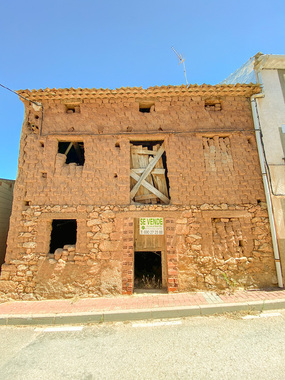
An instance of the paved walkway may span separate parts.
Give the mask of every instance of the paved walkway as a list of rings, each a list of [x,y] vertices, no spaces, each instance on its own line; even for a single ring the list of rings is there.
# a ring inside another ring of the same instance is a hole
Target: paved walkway
[[[256,310],[261,311],[265,310],[285,308],[285,289],[269,289],[267,290],[235,291],[232,293],[218,294],[213,292],[195,292],[171,294],[157,294],[152,293],[136,294],[129,296],[105,297],[95,298],[34,301],[11,301],[0,304],[0,325],[54,324],[77,323],[87,323],[109,321],[121,321],[141,319],[169,318],[199,315],[208,315],[212,314],[245,310],[245,311]]]

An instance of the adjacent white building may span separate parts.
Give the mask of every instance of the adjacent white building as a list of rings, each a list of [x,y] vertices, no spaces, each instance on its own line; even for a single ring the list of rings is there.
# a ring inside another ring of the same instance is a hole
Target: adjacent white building
[[[256,128],[261,137],[261,147],[262,155],[261,159],[264,163],[265,168],[264,173],[268,187],[272,205],[267,205],[272,208],[274,218],[273,235],[275,226],[276,231],[277,243],[276,261],[279,262],[278,254],[280,255],[283,277],[285,280],[285,55],[273,55],[258,53],[221,83],[225,84],[246,83],[257,83],[261,85],[262,89],[262,95],[252,98],[253,111],[256,124]]]

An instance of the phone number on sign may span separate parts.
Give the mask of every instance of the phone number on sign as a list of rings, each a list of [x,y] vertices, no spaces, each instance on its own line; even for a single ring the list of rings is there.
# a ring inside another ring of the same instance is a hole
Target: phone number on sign
[[[162,235],[165,233],[162,231],[154,231],[144,230],[140,230],[140,234],[147,235]]]

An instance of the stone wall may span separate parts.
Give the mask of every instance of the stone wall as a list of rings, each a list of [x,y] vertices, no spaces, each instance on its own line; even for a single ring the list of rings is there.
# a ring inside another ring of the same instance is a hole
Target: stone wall
[[[17,298],[32,299],[106,295],[111,294],[133,293],[133,242],[134,236],[133,221],[136,217],[156,215],[164,217],[168,280],[172,279],[168,286],[174,291],[191,291],[199,289],[222,289],[226,288],[264,286],[276,284],[276,280],[266,205],[262,203],[254,206],[249,204],[241,206],[224,204],[219,206],[207,204],[200,206],[165,206],[153,205],[120,207],[116,206],[79,206],[74,208],[61,206],[30,206],[23,212],[22,225],[18,240],[22,247],[22,255],[9,261],[2,266],[1,288],[11,296]],[[51,254],[47,255],[52,220],[59,217],[69,219],[77,218],[77,241],[75,245],[67,245]]]
[[[133,293],[134,261],[134,219],[144,216],[160,216],[164,218],[167,285],[169,291],[180,291],[223,288],[239,286],[251,287],[276,285],[273,255],[264,194],[248,96],[219,96],[216,89],[210,88],[209,93],[199,96],[188,93],[175,96],[167,94],[151,97],[152,105],[149,113],[138,112],[141,99],[125,94],[116,98],[109,96],[80,98],[77,92],[77,106],[72,108],[68,99],[51,99],[58,92],[47,91],[47,97],[42,99],[44,120],[41,116],[41,107],[25,102],[26,110],[21,139],[18,177],[16,181],[6,260],[2,268],[0,290],[16,298],[50,298],[112,294]],[[170,200],[170,205],[150,205],[130,204],[130,142],[147,140],[165,142],[165,148]],[[50,254],[52,222],[60,219],[77,221],[76,244],[63,247]],[[66,156],[59,152],[59,142],[79,142],[84,144],[84,164],[65,163]]]

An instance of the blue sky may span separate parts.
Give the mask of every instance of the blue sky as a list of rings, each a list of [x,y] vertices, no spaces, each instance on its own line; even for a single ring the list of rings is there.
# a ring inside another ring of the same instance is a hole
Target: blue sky
[[[188,80],[190,84],[198,83],[217,84],[259,51],[268,54],[285,54],[285,30],[284,26],[285,0],[234,0],[230,1],[216,0],[193,1],[189,0],[146,0],[142,1],[116,0],[41,0],[15,0],[7,1],[1,0],[0,5],[1,22],[0,27],[1,45],[0,74],[0,83],[14,90],[27,89],[78,87],[99,88],[116,88],[124,86],[140,86],[144,88],[157,85],[179,85],[185,83],[183,70],[170,46],[172,46],[184,56]],[[24,111],[23,105],[16,95],[0,87],[0,134],[1,138],[0,161],[0,178],[16,179],[19,142]]]

